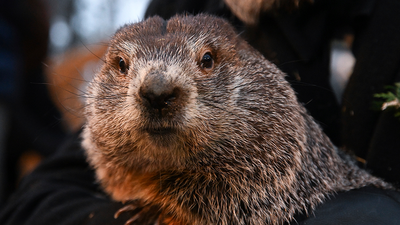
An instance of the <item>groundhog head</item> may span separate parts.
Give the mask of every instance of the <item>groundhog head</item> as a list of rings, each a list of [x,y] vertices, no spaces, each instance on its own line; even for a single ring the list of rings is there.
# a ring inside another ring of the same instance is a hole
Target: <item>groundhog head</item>
[[[140,23],[125,26],[118,30],[111,41],[104,65],[89,86],[86,111],[87,120],[86,133],[98,153],[108,157],[109,161],[129,167],[148,170],[172,167],[177,168],[187,165],[196,154],[212,154],[220,151],[235,155],[234,151],[246,149],[255,153],[266,147],[273,152],[280,146],[289,145],[278,150],[286,152],[280,157],[294,157],[295,153],[286,150],[302,142],[302,134],[297,131],[303,122],[300,116],[295,96],[281,72],[247,44],[225,20],[203,15],[195,16],[174,17],[167,22],[157,16]]]

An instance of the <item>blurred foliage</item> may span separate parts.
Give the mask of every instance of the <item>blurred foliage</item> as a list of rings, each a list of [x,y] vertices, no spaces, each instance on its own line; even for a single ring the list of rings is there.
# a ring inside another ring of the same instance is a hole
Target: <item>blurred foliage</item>
[[[372,104],[372,108],[375,110],[383,111],[387,109],[388,108],[393,108],[394,110],[394,116],[399,118],[400,120],[400,83],[396,83],[392,86],[385,86],[386,93],[380,93],[374,94],[375,99]]]

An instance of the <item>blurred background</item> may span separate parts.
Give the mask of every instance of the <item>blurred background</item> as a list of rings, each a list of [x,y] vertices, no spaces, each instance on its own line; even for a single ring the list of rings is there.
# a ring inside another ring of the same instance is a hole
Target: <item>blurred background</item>
[[[82,108],[81,99],[87,81],[91,79],[107,46],[107,42],[116,29],[126,23],[137,22],[143,18],[148,1],[138,0],[17,0],[11,1],[1,0],[0,5],[0,208],[17,185],[20,179],[34,168],[44,158],[53,153],[64,140],[67,134],[80,130],[83,121],[80,112]]]
[[[69,48],[78,46],[98,43],[107,40],[115,31],[119,27],[130,22],[137,22],[143,18],[148,2],[145,0],[61,0],[55,1],[47,0],[46,2],[50,14],[49,23],[50,21],[49,38],[49,51],[50,55],[61,53]]]

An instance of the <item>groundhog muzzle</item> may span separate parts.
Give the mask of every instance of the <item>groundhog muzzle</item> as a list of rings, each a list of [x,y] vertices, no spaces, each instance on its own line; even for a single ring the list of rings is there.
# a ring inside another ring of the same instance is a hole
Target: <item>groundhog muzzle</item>
[[[316,206],[336,192],[372,185],[385,188],[390,186],[358,168],[349,156],[337,150],[298,101],[284,74],[241,38],[226,20],[206,15],[192,16],[176,16],[166,21],[157,16],[141,22],[127,25],[119,29],[111,40],[101,69],[90,83],[88,89],[85,115],[87,120],[83,134],[83,145],[87,153],[89,163],[96,171],[97,179],[107,193],[115,200],[132,204],[120,212],[140,209],[138,215],[126,223],[133,223],[140,220],[158,220],[159,224],[279,224],[292,221],[295,214],[310,214]]]

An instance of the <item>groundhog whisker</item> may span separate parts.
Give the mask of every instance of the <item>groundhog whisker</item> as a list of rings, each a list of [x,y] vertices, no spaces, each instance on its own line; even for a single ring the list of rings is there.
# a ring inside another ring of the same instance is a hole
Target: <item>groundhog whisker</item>
[[[106,60],[105,60],[101,57],[96,54],[87,47],[88,46],[81,41],[83,40],[80,40],[82,44],[86,49],[87,50],[94,56],[99,60],[103,62],[104,63],[106,63]],[[108,43],[102,43],[107,46],[108,46]]]

